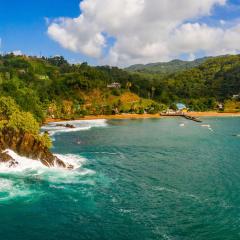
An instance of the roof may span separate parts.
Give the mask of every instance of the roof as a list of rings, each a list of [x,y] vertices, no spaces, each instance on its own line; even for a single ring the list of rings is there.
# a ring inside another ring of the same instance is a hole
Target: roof
[[[176,105],[178,110],[182,110],[187,108],[185,104],[181,103],[177,103]]]

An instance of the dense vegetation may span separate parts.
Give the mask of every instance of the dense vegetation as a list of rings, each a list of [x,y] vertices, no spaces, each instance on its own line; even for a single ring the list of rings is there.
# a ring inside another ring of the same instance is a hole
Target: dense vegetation
[[[114,67],[103,66],[101,67],[91,67],[87,63],[77,64],[69,64],[63,57],[43,58],[10,55],[0,56],[0,92],[1,96],[11,97],[19,107],[20,110],[25,113],[30,112],[39,123],[42,122],[45,117],[66,118],[70,119],[88,114],[112,114],[120,112],[145,113],[143,112],[156,113],[177,102],[181,102],[185,103],[193,110],[198,110],[202,111],[206,110],[215,109],[218,103],[225,103],[226,107],[225,110],[238,111],[239,109],[238,99],[232,100],[232,96],[240,93],[240,56],[225,56],[195,61],[194,67],[181,68],[173,70],[169,70],[163,73],[148,73],[130,72]],[[121,83],[121,88],[108,88],[107,85],[116,82]]]
[[[11,96],[23,111],[32,113],[36,119],[40,122],[47,116],[58,118],[75,118],[73,117],[89,114],[111,114],[117,112],[132,112],[141,113],[146,111],[155,113],[165,107],[149,99],[140,98],[131,92],[131,88],[135,88],[131,83],[135,78],[128,73],[117,68],[103,67],[90,67],[86,62],[78,65],[71,65],[63,57],[41,58],[22,56],[15,56],[11,54],[0,57],[0,94],[3,96]],[[121,89],[110,89],[106,86],[115,81],[120,82],[122,86]]]
[[[152,73],[161,74],[167,74],[174,73],[192,68],[196,67],[205,62],[208,58],[203,58],[197,59],[193,61],[174,60],[168,62],[150,63],[145,65],[143,64],[137,64],[126,68],[126,70],[132,72],[147,73],[154,74]]]
[[[162,102],[169,105],[169,104],[180,101],[185,103],[189,106],[191,110],[203,111],[212,109],[216,109],[217,104],[226,102],[225,107],[225,111],[239,111],[238,97],[232,100],[233,95],[239,95],[240,91],[240,55],[229,56],[223,56],[212,58],[206,58],[203,63],[196,67],[181,71],[180,70],[174,73],[156,75],[153,70],[152,75],[149,81],[144,80],[151,85],[153,99],[157,101]],[[141,76],[146,76],[146,74],[138,73]],[[232,107],[229,108],[229,103]],[[149,85],[147,89],[150,89]]]
[[[47,133],[40,134],[40,126],[39,124],[30,112],[27,112],[21,111],[19,107],[11,97],[0,97],[0,130],[1,132],[7,130],[5,129],[10,129],[15,131],[17,132],[21,132],[30,134],[36,139],[40,141],[43,145],[47,147],[51,147],[51,141]]]

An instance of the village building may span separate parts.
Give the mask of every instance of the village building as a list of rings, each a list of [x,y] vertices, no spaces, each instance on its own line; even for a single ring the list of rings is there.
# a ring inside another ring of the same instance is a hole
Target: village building
[[[119,88],[121,88],[121,84],[117,82],[113,82],[115,83],[112,83],[106,86],[109,88],[121,89]]]
[[[222,111],[224,108],[224,107],[223,103],[218,103],[217,106],[218,110]]]
[[[189,109],[187,108],[185,104],[181,103],[177,103],[176,105],[177,109],[177,112],[185,113],[188,112]]]
[[[233,95],[232,98],[234,100],[240,100],[240,94],[235,94],[237,95]]]

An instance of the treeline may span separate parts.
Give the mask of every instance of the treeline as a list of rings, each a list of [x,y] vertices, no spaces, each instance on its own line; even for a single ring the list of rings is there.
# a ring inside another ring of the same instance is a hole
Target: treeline
[[[42,58],[23,56],[15,56],[11,54],[0,56],[0,96],[10,96],[24,112],[31,112],[40,123],[46,116],[63,117],[71,116],[71,117],[89,114],[110,114],[120,112],[132,112],[139,113],[150,112],[152,113],[160,111],[177,102],[182,102],[187,104],[191,110],[205,111],[216,108],[217,104],[226,102],[234,108],[231,102],[232,96],[240,93],[240,55],[216,57],[208,59],[198,66],[193,68],[168,74],[134,73],[123,70],[116,67],[103,66],[99,67],[91,67],[87,63],[77,64],[70,64],[62,57]],[[106,86],[116,81],[122,85],[120,89],[116,88],[110,89]]]
[[[140,81],[136,82],[139,88],[146,90],[152,89],[152,93],[154,100],[168,104],[168,105],[175,102],[184,102],[193,110],[203,111],[216,108],[217,103],[223,103],[232,99],[233,95],[237,95],[240,94],[240,55],[230,55],[224,56],[206,59],[206,61],[198,66],[187,70],[181,71],[175,73],[156,76],[156,74],[148,75],[150,87],[149,87],[145,80],[142,84]],[[146,75],[140,74],[141,77]]]
[[[64,118],[92,114],[111,114],[115,112],[130,112],[143,113],[144,111],[155,112],[161,110],[163,106],[152,101],[146,101],[142,93],[142,99],[135,100],[136,96],[131,96],[131,91],[138,93],[138,86],[132,83],[137,79],[141,79],[141,77],[132,75],[116,67],[90,67],[87,63],[77,64],[70,64],[62,57],[42,58],[23,56],[15,56],[11,54],[0,56],[0,96],[10,96],[20,106],[23,111],[32,113],[40,123],[47,116]],[[121,89],[110,89],[106,86],[116,81],[121,84]]]

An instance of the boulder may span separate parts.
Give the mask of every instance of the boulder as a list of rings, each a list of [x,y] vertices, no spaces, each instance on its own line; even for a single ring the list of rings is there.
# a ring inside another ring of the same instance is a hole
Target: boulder
[[[16,167],[19,163],[9,155],[5,152],[1,152],[3,153],[0,153],[0,163],[4,163],[9,165],[8,166],[9,168]]]
[[[56,127],[60,127],[71,128],[75,128],[75,126],[70,124],[56,124]]]

